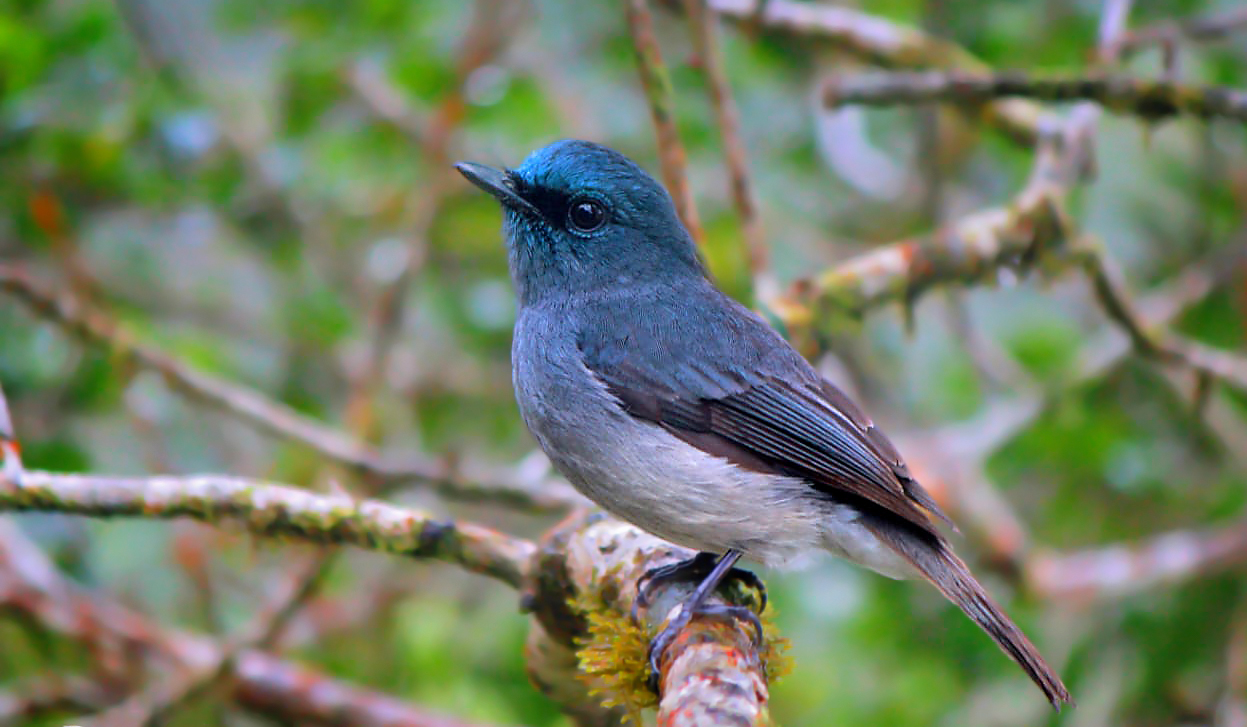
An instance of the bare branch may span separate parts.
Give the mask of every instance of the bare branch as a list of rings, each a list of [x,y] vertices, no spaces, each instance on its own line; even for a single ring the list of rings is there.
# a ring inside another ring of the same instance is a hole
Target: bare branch
[[[1166,21],[1123,34],[1113,46],[1112,52],[1117,55],[1124,55],[1136,52],[1149,45],[1172,46],[1182,41],[1201,42],[1211,42],[1224,39],[1235,33],[1247,30],[1247,6],[1216,14],[1174,21]]]
[[[1065,243],[1071,227],[1050,184],[1034,183],[1008,205],[975,213],[952,223],[929,235],[880,247],[838,265],[815,278],[796,282],[787,295],[766,303],[788,327],[804,327],[820,317],[816,311],[828,309],[855,317],[890,302],[911,303],[928,289],[941,285],[995,282],[1003,275],[1023,275],[1044,253]]]
[[[959,45],[929,34],[916,27],[899,24],[858,10],[826,4],[797,2],[790,0],[708,0],[709,8],[725,17],[746,25],[757,23],[766,28],[826,40],[837,48],[882,66],[901,68],[953,68],[975,71],[990,70],[987,65]],[[1040,106],[1026,100],[1015,99],[996,102],[984,107],[985,121],[995,126],[1016,142],[1028,146],[1034,145],[1038,139],[1041,119],[1048,113]]]
[[[93,718],[91,722],[98,727],[141,727],[160,722],[175,710],[177,706],[206,691],[226,677],[239,654],[248,649],[268,648],[320,582],[328,557],[323,551],[306,564],[302,573],[286,579],[279,591],[239,634],[229,639],[206,664],[198,665],[172,677],[158,682]]]
[[[304,415],[249,388],[199,371],[173,356],[136,340],[111,322],[67,296],[54,294],[16,266],[0,264],[0,292],[10,294],[39,315],[86,343],[106,348],[116,360],[157,372],[174,390],[243,420],[264,432],[300,443],[329,458],[387,482],[415,480],[424,482],[444,497],[468,501],[495,502],[533,511],[559,511],[582,502],[565,486],[552,486],[549,482],[526,483],[514,478],[499,477],[490,482],[473,482],[464,475],[464,467],[454,462],[407,456],[399,458],[383,455],[366,443]]]
[[[629,27],[641,81],[655,127],[664,181],[675,203],[679,215],[695,242],[700,244],[705,240],[692,191],[687,178],[687,157],[676,126],[674,93],[670,77],[654,32],[653,19],[647,0],[625,0]]]
[[[289,723],[328,727],[485,727],[479,724],[423,710],[395,698],[350,684],[259,651],[248,651],[240,654],[232,674],[236,681],[233,696],[244,708],[256,713],[269,715]]]
[[[279,536],[319,543],[342,543],[397,555],[442,560],[497,579],[514,586],[520,585],[534,548],[531,542],[509,536],[478,525],[439,519],[428,513],[372,500],[356,501],[344,495],[320,495],[297,488],[250,479],[216,476],[126,478],[60,474],[27,470],[20,484],[7,477],[0,478],[0,511],[42,511],[102,517],[190,518],[208,523],[237,522],[254,535],[269,537]]]
[[[1037,554],[1031,558],[1026,571],[1026,581],[1038,596],[1057,600],[1117,597],[1164,585],[1169,585],[1220,572],[1247,563],[1247,520],[1216,529],[1172,532],[1157,536],[1137,545],[1117,545],[1066,554]]]
[[[114,698],[110,689],[98,682],[75,676],[54,675],[49,677],[21,682],[6,692],[0,692],[0,727],[18,727],[29,724],[34,720],[57,713],[91,711],[105,706]]]
[[[695,50],[705,74],[722,140],[725,159],[730,174],[732,199],[741,223],[750,272],[755,279],[769,269],[769,254],[750,180],[747,153],[741,136],[739,115],[726,72],[718,37],[717,17],[706,10],[706,0],[684,0],[685,11],[688,16]]]
[[[918,73],[896,72],[874,72],[832,79],[823,88],[822,97],[825,107],[834,108],[848,104],[883,105],[907,105],[941,101],[966,105],[974,105],[1005,98],[1025,98],[1047,102],[1092,101],[1111,111],[1138,116],[1150,122],[1178,116],[1190,116],[1206,120],[1225,118],[1247,123],[1247,93],[1229,88],[1136,78],[1122,75],[1036,75],[1018,71],[987,73],[929,71]]]
[[[1173,334],[1149,328],[1140,318],[1120,280],[1121,276],[1100,250],[1100,245],[1090,238],[1085,238],[1076,247],[1074,255],[1090,280],[1097,299],[1106,313],[1128,336],[1135,350],[1141,355],[1172,365],[1189,369],[1203,377],[1220,380],[1247,393],[1247,357],[1227,351],[1217,350]]]
[[[0,520],[0,606],[28,616],[34,622],[83,643],[91,653],[108,652],[123,643],[126,659],[137,655],[185,670],[193,670],[218,661],[221,650],[214,640],[184,632],[166,629],[111,599],[107,594],[83,589],[65,579],[36,546],[29,542],[11,522]],[[427,712],[388,696],[354,686],[251,648],[239,653],[231,666],[232,696],[246,710],[292,722],[329,727],[394,727],[401,724],[417,727],[474,727],[467,722]],[[96,703],[74,702],[63,706],[89,708]],[[94,696],[84,691],[78,697]]]
[[[414,142],[419,143],[424,133],[426,120],[417,115],[401,92],[386,78],[382,69],[375,63],[369,60],[359,60],[351,64],[343,71],[342,76],[347,85],[361,102],[370,110],[373,115],[398,129]]]

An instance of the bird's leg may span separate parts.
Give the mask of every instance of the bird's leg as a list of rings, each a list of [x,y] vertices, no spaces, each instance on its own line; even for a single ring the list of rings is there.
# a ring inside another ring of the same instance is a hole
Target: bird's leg
[[[650,571],[639,581],[637,602],[648,601],[648,592],[654,585],[655,579],[666,580],[701,577],[701,581],[687,600],[683,603],[680,611],[651,642],[648,652],[648,661],[650,666],[649,687],[657,693],[662,654],[689,623],[694,615],[738,618],[749,622],[754,627],[754,645],[760,645],[763,637],[762,626],[756,612],[744,607],[704,603],[729,574],[759,587],[761,583],[753,573],[733,567],[741,556],[740,551],[730,550],[715,562],[714,554],[700,553],[691,559]],[[763,606],[765,605],[765,589],[761,588]]]
[[[662,584],[675,581],[702,581],[710,574],[719,559],[714,553],[700,552],[691,558],[650,569],[637,582],[637,596],[633,604],[632,614],[635,622],[638,609],[649,605],[651,592]],[[768,597],[765,585],[759,577],[751,571],[735,567],[731,567],[721,580],[736,580],[759,593],[760,603],[758,612],[764,611],[768,602]]]

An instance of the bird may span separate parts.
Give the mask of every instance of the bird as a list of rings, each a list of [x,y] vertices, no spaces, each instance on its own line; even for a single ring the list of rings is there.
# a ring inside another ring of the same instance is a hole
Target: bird
[[[652,581],[683,576],[698,581],[697,588],[650,646],[651,679],[657,674],[662,651],[695,614],[712,611],[706,599],[725,577],[741,577],[740,559],[780,568],[814,552],[827,551],[889,577],[926,579],[957,606],[1029,675],[1057,711],[1073,699],[1058,675],[974,577],[938,527],[953,523],[912,474],[894,445],[851,398],[824,377],[767,322],[716,287],[667,190],[635,162],[611,148],[584,140],[560,140],[531,153],[518,167],[500,169],[473,162],[455,164],[462,176],[501,203],[509,270],[518,302],[511,349],[513,386],[521,418],[557,470],[598,506],[658,537],[699,552],[693,559],[647,574],[637,586],[639,599]]]

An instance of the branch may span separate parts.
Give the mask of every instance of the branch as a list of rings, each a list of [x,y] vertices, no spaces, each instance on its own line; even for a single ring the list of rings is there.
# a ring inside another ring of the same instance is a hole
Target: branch
[[[981,72],[991,69],[988,65],[957,44],[929,34],[916,27],[900,24],[856,10],[824,4],[797,2],[790,0],[707,0],[713,11],[747,26],[756,23],[766,28],[826,40],[845,52],[861,57],[876,65],[899,68],[953,68]],[[1048,113],[1040,106],[1024,100],[1004,100],[984,106],[985,120],[1022,145],[1031,146],[1038,140],[1041,121]]]
[[[1247,519],[1221,528],[1167,533],[1133,546],[1118,545],[1067,554],[1039,554],[1031,559],[1026,570],[1026,580],[1035,593],[1042,597],[1056,600],[1101,598],[1125,595],[1164,585],[1168,585],[1224,571],[1247,563]]]
[[[815,278],[797,281],[786,295],[766,303],[789,328],[811,326],[825,309],[857,317],[872,309],[891,302],[913,303],[923,292],[940,285],[969,285],[997,281],[1004,270],[1017,274],[1026,272],[1044,252],[1057,248],[1069,237],[1071,224],[1064,213],[1061,200],[1052,186],[1040,181],[1030,185],[1012,203],[967,216],[928,235],[883,246],[843,262]]]
[[[415,558],[429,558],[455,564],[515,586],[521,583],[534,547],[529,541],[514,538],[475,524],[436,519],[431,514],[371,500],[356,501],[344,495],[320,495],[297,488],[248,479],[220,476],[126,478],[61,474],[26,470],[19,481],[0,475],[0,512],[43,511],[99,517],[189,518],[211,524],[236,521],[253,534],[265,537],[285,537],[318,543],[339,543]]]
[[[0,692],[0,727],[17,727],[31,724],[33,720],[39,720],[55,713],[88,711],[98,709],[109,703],[113,697],[111,691],[98,682],[79,677],[58,675],[47,678],[23,681],[5,692]]]
[[[1202,344],[1150,327],[1141,319],[1120,280],[1121,275],[1099,250],[1099,245],[1091,238],[1086,238],[1075,250],[1076,258],[1090,280],[1097,299],[1106,313],[1128,336],[1136,352],[1143,356],[1193,371],[1199,376],[1212,380],[1220,380],[1247,393],[1247,357],[1230,352],[1213,349]]]
[[[730,177],[733,203],[740,218],[746,250],[746,257],[752,277],[756,279],[769,269],[769,254],[750,180],[746,150],[741,136],[739,115],[724,65],[724,61],[718,38],[717,18],[706,9],[706,0],[684,0],[685,11],[689,18],[693,45],[705,75],[721,136]]]
[[[266,433],[301,443],[328,458],[388,482],[421,480],[447,498],[469,501],[492,501],[534,511],[559,511],[583,501],[565,488],[548,487],[546,483],[525,483],[517,481],[471,482],[453,463],[413,457],[393,458],[381,454],[368,444],[302,414],[247,387],[201,372],[163,351],[137,341],[103,317],[69,297],[53,293],[16,266],[0,263],[0,291],[13,296],[42,318],[58,326],[85,343],[105,348],[121,365],[133,365],[159,373],[171,387],[185,395],[245,421]]]
[[[415,143],[420,143],[427,121],[416,113],[402,93],[391,83],[377,63],[370,59],[355,61],[344,68],[341,75],[346,85],[373,115],[399,130]]]
[[[286,580],[279,588],[279,593],[266,604],[239,633],[224,643],[207,663],[187,668],[182,672],[157,682],[94,717],[89,721],[97,727],[128,727],[161,724],[181,704],[208,691],[228,675],[238,656],[245,650],[270,647],[312,592],[320,585],[328,559],[326,553],[320,553],[302,568],[304,572]]]
[[[141,655],[188,671],[220,660],[221,648],[210,638],[164,628],[111,599],[107,594],[86,590],[65,579],[40,550],[27,540],[11,522],[0,521],[0,606],[26,616],[35,623],[83,643],[90,653],[108,652],[120,643],[126,659]],[[244,708],[285,722],[333,727],[392,727],[403,724],[418,727],[474,727],[466,722],[426,712],[397,699],[342,682],[251,648],[241,652],[229,667],[233,685],[232,697]],[[70,690],[78,681],[70,679],[57,694],[73,700],[60,704],[64,708],[89,708],[100,705],[92,691]],[[122,663],[118,669],[130,677],[129,665]]]
[[[1247,6],[1217,14],[1176,21],[1170,20],[1123,34],[1113,46],[1112,53],[1122,55],[1135,52],[1149,45],[1155,44],[1166,46],[1167,52],[1180,41],[1207,42],[1221,40],[1237,32],[1247,29]]]
[[[655,127],[663,176],[667,188],[670,192],[680,217],[695,242],[700,246],[705,240],[692,192],[687,177],[687,157],[676,127],[674,90],[654,32],[653,20],[647,0],[625,0],[630,33],[637,60],[641,81]]]
[[[849,104],[879,105],[916,104],[940,101],[974,106],[1007,97],[1026,98],[1046,102],[1092,101],[1116,113],[1133,114],[1151,122],[1184,115],[1206,120],[1227,118],[1247,123],[1247,93],[1229,88],[1136,78],[1123,75],[1034,75],[1019,71],[993,73],[947,72],[933,72],[899,73],[877,72],[831,79],[822,90],[823,104],[830,109]]]
[[[552,670],[561,663],[564,670],[534,674],[538,684],[579,684],[579,691],[563,698],[589,704],[594,694],[606,697],[599,710],[622,707],[633,715],[656,701],[646,685],[648,668],[645,656],[650,640],[697,584],[673,583],[657,586],[650,608],[640,610],[640,626],[631,620],[638,579],[651,568],[691,556],[693,552],[672,546],[620,521],[600,516],[570,519],[542,540],[526,594],[541,632],[529,641],[529,653],[559,654],[559,650],[578,649],[579,680],[567,680],[567,660],[547,659],[541,662]],[[695,618],[661,657],[659,725],[769,725],[767,682],[780,667],[779,646],[768,628],[761,654],[753,646],[751,626],[745,621]],[[729,602],[720,593],[713,597],[717,603],[756,603],[756,593],[736,591]]]
[[[429,229],[458,178],[449,162],[451,144],[467,113],[466,83],[475,71],[494,60],[517,35],[514,30],[527,6],[505,0],[476,0],[473,5],[472,18],[458,48],[454,79],[418,138],[421,153],[428,167],[429,179],[409,198],[403,255],[388,284],[383,286],[369,313],[372,333],[366,353],[363,369],[353,380],[346,408],[346,419],[351,430],[369,438],[374,426],[373,397],[384,382],[384,375],[405,316],[410,316],[408,291],[423,268],[427,255]],[[383,80],[372,84],[373,95],[384,84]]]
[[[363,727],[485,727],[448,716],[428,712],[400,700],[332,678],[321,673],[258,651],[248,651],[241,654],[234,667],[233,676],[236,681],[233,697],[243,706],[253,712],[272,716],[286,724]]]
[[[1083,350],[1082,359],[1071,376],[1063,377],[1057,390],[1031,382],[1014,382],[1011,393],[987,404],[975,417],[915,436],[913,444],[904,448],[911,453],[910,464],[941,505],[963,520],[963,526],[982,545],[992,562],[1012,575],[1020,572],[1030,552],[1030,539],[1022,518],[989,479],[984,467],[988,457],[1034,423],[1063,393],[1103,377],[1130,354],[1133,348],[1115,323],[1109,323]],[[1216,255],[1141,298],[1138,308],[1140,325],[1152,329],[1167,326],[1187,309],[1204,299],[1236,269],[1224,255]]]

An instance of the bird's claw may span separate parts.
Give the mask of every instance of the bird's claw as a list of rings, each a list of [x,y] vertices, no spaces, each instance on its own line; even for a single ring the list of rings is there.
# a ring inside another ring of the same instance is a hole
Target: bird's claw
[[[760,578],[748,570],[732,567],[723,577],[734,579],[759,592],[759,607],[757,612],[744,606],[700,602],[696,594],[685,601],[678,615],[669,621],[659,634],[651,641],[647,654],[650,671],[647,685],[658,694],[662,655],[694,616],[744,620],[754,628],[754,647],[761,647],[763,640],[763,629],[758,614],[765,610],[767,603],[767,591]],[[718,559],[713,553],[702,552],[689,559],[651,569],[637,581],[637,594],[632,606],[632,621],[639,623],[639,609],[650,604],[652,591],[661,584],[676,581],[690,581],[699,584],[706,580],[715,569]]]
[[[700,552],[691,558],[657,567],[646,571],[637,582],[637,595],[632,607],[632,616],[635,623],[638,619],[638,610],[649,605],[651,592],[660,584],[673,581],[701,582],[713,569],[717,559],[713,553]],[[724,580],[730,579],[738,581],[759,594],[759,613],[764,612],[768,603],[768,596],[766,586],[758,576],[749,570],[733,567],[728,572]]]
[[[662,631],[651,641],[647,653],[647,661],[650,669],[647,684],[655,694],[659,694],[659,686],[662,656],[679,634],[690,622],[694,616],[699,616],[724,619],[729,621],[740,620],[746,621],[753,629],[753,646],[757,649],[763,645],[764,634],[762,624],[758,615],[751,608],[709,602],[694,609],[684,609],[664,627]]]

